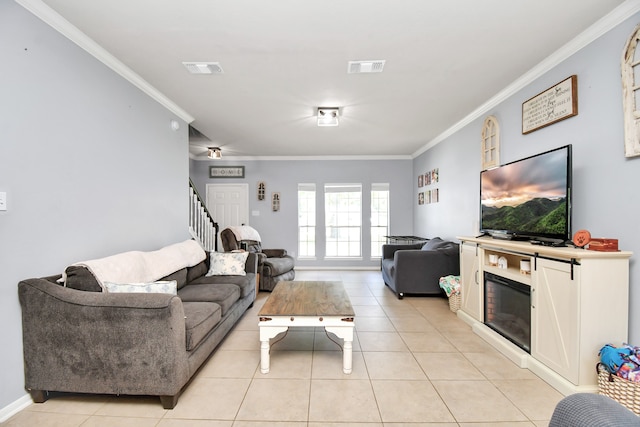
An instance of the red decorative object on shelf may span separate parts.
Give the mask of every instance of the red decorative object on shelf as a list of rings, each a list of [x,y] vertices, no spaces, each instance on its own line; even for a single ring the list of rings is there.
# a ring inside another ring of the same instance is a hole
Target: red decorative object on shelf
[[[583,230],[579,230],[574,234],[573,239],[573,243],[578,247],[583,247],[587,245],[590,241],[591,239],[591,235],[589,231],[587,230],[581,229]]]
[[[618,251],[618,239],[604,238],[591,238],[589,242],[588,249],[591,250],[598,251],[613,252]]]

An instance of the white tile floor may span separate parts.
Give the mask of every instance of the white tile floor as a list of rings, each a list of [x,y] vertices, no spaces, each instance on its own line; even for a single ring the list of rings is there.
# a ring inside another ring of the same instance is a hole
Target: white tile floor
[[[61,396],[53,398],[43,404],[31,405],[1,426],[131,427],[320,427],[421,427],[546,426],[556,404],[563,396],[528,370],[519,368],[471,332],[470,328],[451,312],[446,298],[406,297],[401,301],[384,285],[378,271],[297,271],[295,280],[339,280],[343,282],[355,309],[356,319],[352,375],[342,374],[342,355],[338,346],[330,341],[323,330],[311,328],[291,331],[272,348],[270,374],[260,374],[257,312],[269,294],[260,293],[254,307],[247,312],[186,389],[174,410],[164,410],[156,397]]]

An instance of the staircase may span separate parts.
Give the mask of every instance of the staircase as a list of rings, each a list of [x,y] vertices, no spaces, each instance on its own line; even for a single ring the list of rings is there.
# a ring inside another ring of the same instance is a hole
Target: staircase
[[[202,199],[196,189],[190,178],[189,181],[189,231],[192,237],[199,242],[205,251],[217,251],[217,237],[219,229],[218,224],[214,221]]]

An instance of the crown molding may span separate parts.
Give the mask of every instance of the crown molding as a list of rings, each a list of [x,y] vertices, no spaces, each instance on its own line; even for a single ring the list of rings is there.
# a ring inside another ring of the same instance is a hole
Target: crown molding
[[[120,61],[47,5],[40,0],[16,0],[17,3],[94,57],[169,110],[185,122],[190,123],[195,120],[192,116],[151,85],[140,76]]]
[[[451,127],[430,141],[411,155],[412,159],[417,157],[462,129],[473,121],[479,118],[519,91],[524,88],[574,54],[620,24],[624,21],[640,11],[640,0],[627,0],[556,51],[550,55],[523,75]]]
[[[209,159],[205,157],[197,156],[191,153],[189,156],[191,160],[200,161],[219,162],[228,160],[237,161],[316,161],[321,160],[340,161],[385,160],[411,160],[414,158],[409,155],[333,155],[305,156],[232,156],[224,155],[222,159]]]

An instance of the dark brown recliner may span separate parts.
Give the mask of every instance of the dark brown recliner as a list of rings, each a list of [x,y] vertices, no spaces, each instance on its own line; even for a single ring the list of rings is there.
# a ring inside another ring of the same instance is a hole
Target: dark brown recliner
[[[243,249],[258,255],[259,288],[262,291],[272,291],[278,282],[294,280],[295,276],[294,263],[294,258],[287,254],[286,249],[263,249],[260,241],[254,240],[238,240],[234,232],[229,228],[225,228],[220,234],[222,245],[225,252],[229,252]]]

